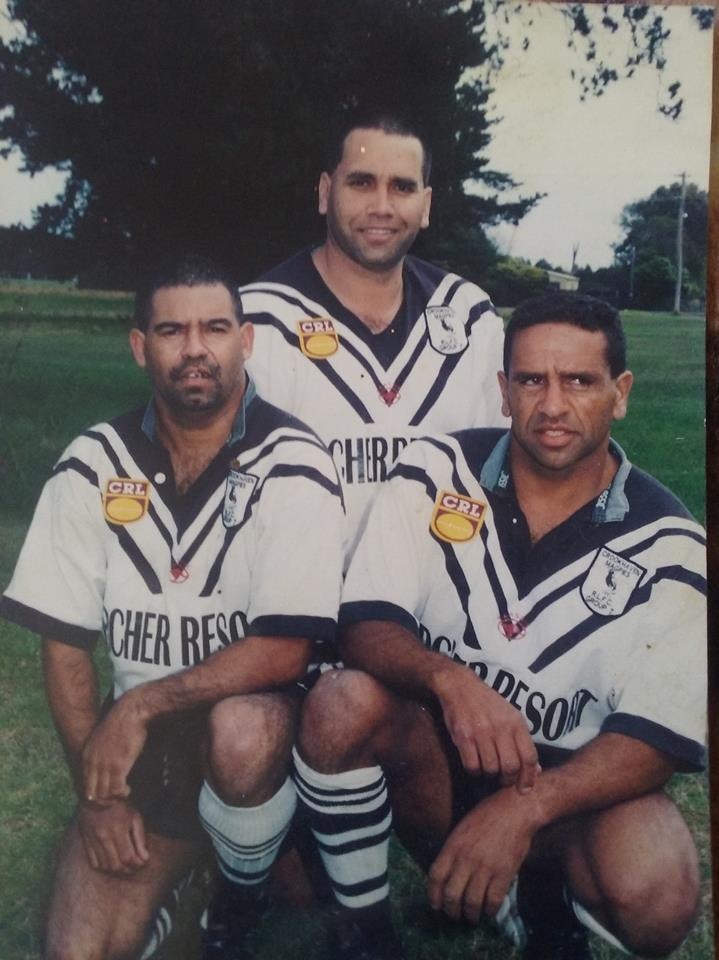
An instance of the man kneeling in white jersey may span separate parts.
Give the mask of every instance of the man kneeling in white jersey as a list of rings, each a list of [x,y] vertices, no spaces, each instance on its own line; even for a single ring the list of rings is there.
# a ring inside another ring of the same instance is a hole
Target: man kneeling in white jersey
[[[44,672],[49,703],[68,758],[80,802],[60,855],[47,925],[45,960],[126,960],[149,955],[153,920],[170,892],[202,853],[209,833],[226,883],[210,909],[202,947],[205,960],[234,960],[244,955],[243,936],[265,904],[267,875],[288,830],[296,804],[290,754],[312,643],[334,637],[342,568],[344,511],[336,470],[328,452],[303,424],[258,397],[243,368],[252,346],[252,325],[244,321],[234,281],[212,263],[192,257],[171,262],[138,293],[130,343],[136,362],[148,371],[153,393],[148,406],[86,431],[62,455],[45,487],[0,614],[42,635]],[[101,709],[92,653],[99,632],[104,635],[113,670],[113,699]]]
[[[624,417],[632,382],[618,313],[602,301],[576,294],[549,294],[518,306],[506,331],[504,369],[499,375],[504,412],[512,418],[510,432],[479,429],[417,440],[408,447],[378,497],[346,579],[340,615],[345,670],[325,674],[305,703],[296,760],[298,793],[308,812],[338,901],[355,933],[346,956],[389,957],[387,855],[391,803],[397,833],[427,872],[431,907],[472,923],[491,915],[532,960],[589,957],[587,927],[629,951],[658,958],[678,947],[694,922],[698,899],[697,854],[687,825],[662,788],[675,771],[701,770],[705,761],[705,543],[703,531],[671,493],[632,464],[610,436],[611,420]]]

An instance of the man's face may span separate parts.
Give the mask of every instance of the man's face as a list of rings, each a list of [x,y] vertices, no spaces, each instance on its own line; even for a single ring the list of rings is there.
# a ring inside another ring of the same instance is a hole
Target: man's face
[[[137,364],[146,368],[156,394],[172,412],[179,414],[190,412],[200,413],[217,411],[240,396],[244,387],[244,363],[250,355],[253,341],[253,329],[250,323],[238,324],[229,292],[220,284],[160,288],[153,296],[151,316],[145,334],[135,328],[130,335],[131,348]]]
[[[400,262],[411,246],[420,230],[428,227],[431,196],[431,188],[423,186],[422,173],[423,150],[420,141],[413,137],[389,134],[373,129],[354,129],[345,139],[342,159],[332,174],[322,173],[319,184],[319,212],[327,217],[328,243],[333,244],[354,262],[367,269],[380,272],[390,270]]]
[[[566,323],[544,323],[519,331],[513,342],[508,376],[498,373],[503,400],[503,413],[512,418],[513,455],[518,455],[535,472],[568,475],[607,449],[612,420],[624,418],[633,377],[627,370],[614,379],[611,375],[606,355],[606,338],[602,332],[590,332]]]

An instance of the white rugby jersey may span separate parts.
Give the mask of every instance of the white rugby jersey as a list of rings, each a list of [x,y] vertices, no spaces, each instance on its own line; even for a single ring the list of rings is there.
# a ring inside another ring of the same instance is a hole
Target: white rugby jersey
[[[609,489],[534,544],[513,492],[508,463],[509,434],[494,430],[468,430],[449,437],[425,438],[410,445],[379,494],[345,581],[339,623],[373,619],[394,621],[415,632],[427,646],[473,668],[477,675],[521,711],[546,763],[558,750],[575,750],[604,731],[633,736],[674,757],[682,769],[700,769],[705,762],[706,680],[705,539],[703,531],[674,496],[651,477],[631,465],[617,445],[612,447],[621,464]]]
[[[81,647],[92,647],[99,631],[104,635],[112,662],[116,696],[139,683],[154,680],[193,665],[244,635],[286,635],[331,641],[335,630],[343,558],[344,510],[334,463],[316,436],[296,420],[255,396],[250,388],[228,443],[185,495],[176,493],[170,460],[165,450],[151,439],[153,431],[142,409],[96,426],[75,439],[61,457],[43,491],[11,582],[0,604],[0,614],[36,632]]]
[[[248,366],[262,396],[308,423],[328,446],[339,471],[347,501],[350,542],[354,540],[377,484],[385,480],[393,462],[413,437],[429,432],[449,432],[469,426],[505,426],[496,374],[502,365],[503,326],[486,293],[475,285],[411,256],[404,259],[404,299],[397,317],[387,330],[375,335],[333,295],[314,266],[310,250],[306,250],[241,290],[243,310],[255,326],[255,346]]]

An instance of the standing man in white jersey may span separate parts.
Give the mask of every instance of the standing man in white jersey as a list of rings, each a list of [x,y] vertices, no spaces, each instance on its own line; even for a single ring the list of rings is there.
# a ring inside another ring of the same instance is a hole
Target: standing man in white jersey
[[[455,275],[407,254],[416,237],[429,223],[431,197],[429,148],[412,127],[392,116],[380,114],[348,120],[330,145],[318,188],[319,212],[326,217],[326,239],[321,245],[301,252],[241,291],[244,312],[255,323],[256,341],[250,369],[263,395],[309,424],[329,447],[341,476],[347,500],[351,550],[374,493],[409,440],[420,433],[504,424],[494,378],[501,359],[503,328],[485,291]]]
[[[226,884],[210,909],[202,946],[205,960],[237,960],[245,956],[242,938],[265,904],[267,876],[296,809],[290,754],[312,644],[334,636],[342,568],[344,512],[333,460],[311,430],[259,397],[243,368],[252,348],[252,327],[243,317],[235,283],[213,263],[192,256],[169,263],[138,294],[130,342],[135,361],[149,373],[153,397],[147,406],[86,431],[67,448],[45,486],[11,583],[0,602],[1,615],[42,635],[44,675],[50,707],[67,756],[79,803],[61,850],[47,924],[45,960],[127,960],[141,957],[159,909],[211,839]],[[114,691],[102,708],[92,654],[98,633],[103,635],[112,664]]]
[[[520,304],[507,326],[501,392],[511,431],[477,429],[416,440],[405,452],[378,496],[346,577],[340,614],[344,670],[324,675],[305,703],[296,759],[298,789],[353,937],[348,957],[389,958],[387,852],[391,802],[397,832],[427,872],[431,907],[471,922],[492,914],[531,960],[587,960],[587,927],[629,952],[656,958],[675,950],[694,924],[699,894],[697,855],[688,827],[662,787],[674,772],[701,770],[705,764],[706,686],[705,533],[671,493],[632,464],[610,436],[611,421],[624,417],[631,384],[619,314],[603,302],[578,294],[552,294]]]

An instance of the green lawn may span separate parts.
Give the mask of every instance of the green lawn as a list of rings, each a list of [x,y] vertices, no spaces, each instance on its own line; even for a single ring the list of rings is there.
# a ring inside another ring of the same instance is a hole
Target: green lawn
[[[6,585],[40,487],[67,442],[82,428],[144,401],[146,394],[144,375],[131,365],[126,340],[131,303],[127,296],[21,285],[0,287],[0,380],[3,398],[0,407],[0,580]],[[40,919],[49,881],[52,851],[73,804],[62,757],[43,702],[37,642],[21,630],[0,622],[0,838],[0,960],[38,960]],[[617,426],[616,435],[635,463],[655,474],[681,497],[700,520],[704,517],[703,320],[694,317],[633,313],[625,317],[630,360],[636,379],[627,420]],[[394,906],[403,922],[410,957],[419,960],[472,960],[479,956],[491,960],[511,957],[511,950],[483,932],[457,930],[428,931],[424,924],[422,878],[398,850],[393,859]],[[686,945],[674,955],[681,960],[704,960],[712,956],[707,789],[704,777],[679,777],[672,789],[699,842],[703,861],[704,907],[699,924]],[[319,919],[314,910],[277,912],[261,931],[260,956],[308,960],[321,956],[318,935]],[[193,960],[197,954],[193,911],[181,936],[173,939],[163,952],[163,960]],[[595,952],[602,958],[619,958],[619,954],[603,946]]]

